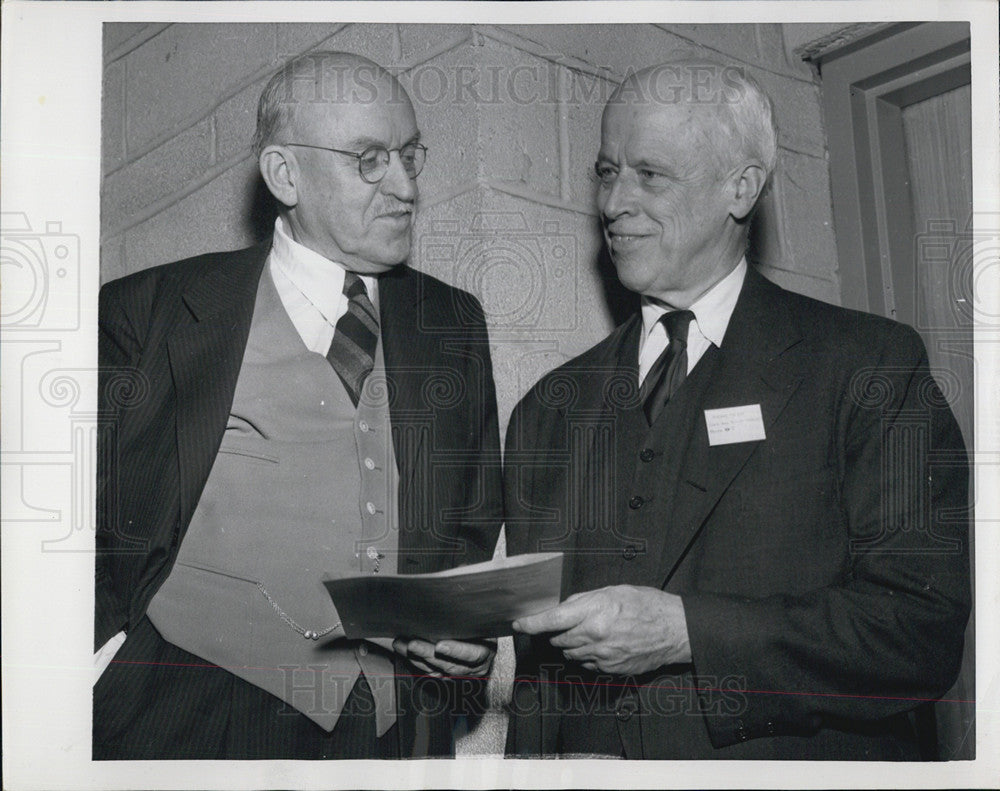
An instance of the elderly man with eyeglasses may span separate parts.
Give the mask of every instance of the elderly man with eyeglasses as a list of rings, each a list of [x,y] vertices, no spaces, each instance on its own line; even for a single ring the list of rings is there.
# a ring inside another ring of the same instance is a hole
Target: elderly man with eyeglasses
[[[110,661],[94,688],[94,759],[386,758],[452,754],[452,716],[491,668],[495,647],[488,642],[424,641],[413,635],[378,641],[348,640],[321,581],[347,575],[434,571],[490,558],[500,526],[499,438],[485,319],[477,300],[407,266],[418,186],[426,155],[411,102],[392,74],[367,59],[345,53],[319,52],[296,58],[274,76],[261,95],[254,143],[262,178],[280,206],[272,238],[248,250],[209,254],[135,273],[103,287],[100,300],[101,436],[99,472],[95,644]]]

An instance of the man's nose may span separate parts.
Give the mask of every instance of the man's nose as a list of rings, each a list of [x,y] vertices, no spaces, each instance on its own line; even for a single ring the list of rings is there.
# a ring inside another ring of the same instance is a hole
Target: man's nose
[[[388,169],[380,184],[381,191],[402,201],[411,202],[417,197],[417,185],[416,178],[411,178],[403,165],[399,152],[391,152]]]
[[[635,205],[635,179],[622,172],[618,172],[610,184],[603,190],[604,194],[599,207],[603,215],[610,219],[633,212]]]

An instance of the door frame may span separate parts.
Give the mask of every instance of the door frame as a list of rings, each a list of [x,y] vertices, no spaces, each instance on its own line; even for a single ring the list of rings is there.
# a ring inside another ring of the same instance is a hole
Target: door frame
[[[971,83],[970,26],[966,21],[888,24],[868,36],[809,55],[819,71],[829,150],[832,204],[843,306],[893,318],[928,333],[927,344],[966,330],[943,330],[925,315],[915,269],[921,258],[921,240],[935,234],[947,239],[971,230],[943,220],[941,227],[915,228],[902,113],[907,106]],[[955,759],[975,758],[975,624],[973,615],[967,627],[964,658],[958,681],[946,697],[956,699],[958,708],[938,713],[936,729],[930,707],[922,707],[915,712],[927,754]],[[951,303],[968,323],[968,339],[971,347],[973,297],[970,282],[950,277],[953,289]],[[971,512],[974,495],[970,494],[970,555],[974,559]]]
[[[949,23],[905,23],[884,28],[870,37],[813,57],[820,70],[831,168],[831,188],[843,305],[886,316],[919,327],[921,307],[914,274],[914,242],[920,229],[914,228],[901,113],[907,106],[971,82],[969,23]]]

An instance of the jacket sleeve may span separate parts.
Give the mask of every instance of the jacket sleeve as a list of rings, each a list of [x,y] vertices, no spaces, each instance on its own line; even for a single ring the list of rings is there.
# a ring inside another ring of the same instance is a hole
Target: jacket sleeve
[[[523,634],[515,634],[513,638],[516,662],[510,703],[508,707],[508,724],[505,749],[506,755],[537,756],[556,752],[555,739],[545,740],[542,716],[544,697],[547,703],[549,688],[540,681],[538,667],[541,658],[549,653],[546,642]],[[521,456],[530,452],[531,443],[528,437],[537,439],[537,428],[534,391],[530,391],[515,407],[509,421],[505,438],[503,471],[504,479],[506,553],[508,557],[537,551],[531,529],[532,519],[524,497],[531,487],[532,466],[523,463]]]
[[[100,291],[98,322],[98,402],[97,519],[95,571],[95,651],[123,628],[127,618],[126,609],[114,590],[108,563],[109,557],[116,549],[117,480],[119,471],[118,434],[119,420],[123,409],[127,409],[142,392],[141,375],[137,367],[141,351],[141,344],[138,333],[124,306],[121,296],[121,283],[106,284]]]
[[[696,675],[709,680],[739,676],[745,697],[738,713],[705,717],[712,743],[718,748],[759,736],[811,732],[840,718],[871,721],[913,708],[919,702],[941,696],[954,681],[960,664],[964,630],[970,609],[968,526],[968,464],[960,431],[930,372],[924,347],[914,331],[899,324],[886,334],[878,365],[855,371],[849,392],[842,393],[838,436],[839,498],[848,528],[848,569],[840,583],[798,595],[777,594],[758,599],[697,591],[683,596]]]
[[[468,556],[462,560],[463,564],[489,560],[493,556],[503,518],[502,472],[496,393],[486,321],[481,305],[476,299],[470,298],[467,305],[470,313],[467,346],[467,384],[477,392],[471,402],[479,407],[470,410],[468,447],[472,449],[474,457],[469,464],[468,506],[469,510],[468,528],[469,548]]]

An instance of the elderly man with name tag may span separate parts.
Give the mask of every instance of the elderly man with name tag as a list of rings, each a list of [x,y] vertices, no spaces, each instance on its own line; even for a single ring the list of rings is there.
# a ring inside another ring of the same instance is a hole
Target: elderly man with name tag
[[[914,330],[887,319],[843,309],[789,292],[767,281],[745,259],[750,219],[776,161],[777,135],[768,98],[738,68],[682,60],[633,73],[618,88],[604,110],[597,163],[598,201],[607,246],[623,286],[641,296],[641,309],[596,346],[542,378],[515,409],[505,443],[506,528],[510,553],[564,550],[562,604],[517,622],[517,667],[507,752],[518,755],[602,755],[633,759],[914,759],[920,757],[913,714],[919,703],[941,696],[957,677],[970,601],[967,535],[967,460],[959,429],[931,374],[923,345]]]
[[[104,286],[100,302],[101,415],[96,640],[105,657],[122,644],[94,687],[94,759],[392,758],[452,754],[452,716],[490,669],[495,648],[489,641],[348,640],[322,581],[350,575],[429,572],[490,559],[499,530],[501,505],[498,426],[486,326],[477,300],[407,266],[424,148],[408,94],[386,70],[357,55],[319,51],[297,58],[277,73],[261,95],[255,143],[261,175],[280,207],[272,238],[247,250],[205,255],[139,272]]]

